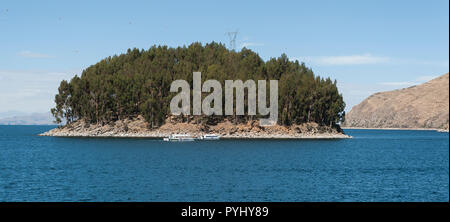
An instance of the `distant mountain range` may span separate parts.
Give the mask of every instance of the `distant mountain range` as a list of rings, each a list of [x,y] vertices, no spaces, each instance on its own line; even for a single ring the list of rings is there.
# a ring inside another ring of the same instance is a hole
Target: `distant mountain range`
[[[6,118],[8,117],[19,116],[23,116],[27,115],[27,113],[19,111],[9,110],[11,111],[1,112],[0,113],[0,119]]]
[[[375,128],[424,128],[449,129],[449,75],[448,73],[429,81],[423,84],[414,86],[407,88],[386,92],[376,93],[372,95],[359,104],[353,107],[351,111],[346,116],[343,126],[348,127]]]
[[[19,115],[0,118],[0,125],[55,125],[55,123],[53,123],[54,119],[50,112],[46,112],[48,113],[41,113],[23,114]],[[9,112],[2,113],[4,117],[6,115],[11,115],[11,114],[16,112]]]

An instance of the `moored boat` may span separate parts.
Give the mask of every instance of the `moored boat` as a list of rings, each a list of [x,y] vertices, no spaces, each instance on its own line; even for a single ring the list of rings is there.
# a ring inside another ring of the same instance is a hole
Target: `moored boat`
[[[221,137],[215,134],[206,134],[200,137],[202,138],[200,139],[205,140],[219,140],[220,138]]]
[[[192,137],[188,134],[173,134],[165,138],[162,139],[165,141],[194,141],[194,138]]]

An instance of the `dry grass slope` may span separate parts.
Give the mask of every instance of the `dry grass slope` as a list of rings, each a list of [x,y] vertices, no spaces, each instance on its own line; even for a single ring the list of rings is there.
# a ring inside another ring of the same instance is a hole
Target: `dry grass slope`
[[[353,107],[351,111],[346,116],[345,127],[380,128],[427,128],[448,129],[449,125],[449,73],[448,73],[423,84],[402,89],[392,91],[377,93],[372,95],[359,104]]]

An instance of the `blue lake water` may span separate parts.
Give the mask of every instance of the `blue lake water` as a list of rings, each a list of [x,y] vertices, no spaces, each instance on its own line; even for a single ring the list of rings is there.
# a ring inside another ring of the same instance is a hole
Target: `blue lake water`
[[[235,140],[203,141],[179,143],[147,139],[73,138],[40,137],[35,135],[53,128],[52,126],[0,126],[0,201],[445,201],[449,201],[449,134],[429,131],[365,130],[345,130],[354,139],[328,140]]]

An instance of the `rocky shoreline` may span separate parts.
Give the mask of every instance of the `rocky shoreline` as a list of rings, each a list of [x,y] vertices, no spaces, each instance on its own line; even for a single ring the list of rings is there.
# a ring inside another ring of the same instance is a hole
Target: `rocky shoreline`
[[[342,129],[359,129],[376,130],[413,130],[430,131],[445,132],[449,132],[449,129],[447,128],[375,128],[357,127],[342,127]]]
[[[437,129],[436,131],[438,132],[449,133],[449,129]]]
[[[149,129],[147,124],[141,116],[133,119],[120,120],[113,123],[104,125],[96,124],[88,124],[81,120],[65,126],[59,127],[43,133],[38,136],[73,137],[105,137],[158,138],[166,137],[172,134],[186,133],[196,137],[209,133],[213,133],[219,135],[224,139],[343,139],[352,137],[329,127],[320,126],[315,123],[310,123],[288,127],[278,125],[267,127],[260,127],[257,121],[249,122],[245,124],[239,124],[235,125],[230,122],[226,121],[213,126],[208,126],[192,123],[182,123],[171,121],[169,118],[164,125],[156,129]]]

